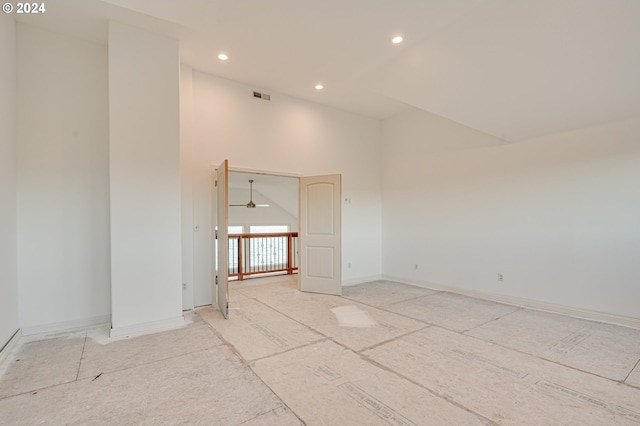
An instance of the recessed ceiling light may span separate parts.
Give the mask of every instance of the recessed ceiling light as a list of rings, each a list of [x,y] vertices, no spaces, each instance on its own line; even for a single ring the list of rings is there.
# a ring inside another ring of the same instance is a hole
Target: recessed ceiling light
[[[225,53],[222,53],[218,54],[218,59],[223,60],[221,61],[225,61],[229,59],[228,55],[225,54]]]
[[[323,90],[324,86],[321,84],[316,84],[315,87],[316,90]]]
[[[395,36],[391,40],[393,44],[397,44],[401,43],[404,39],[403,36],[399,35]]]

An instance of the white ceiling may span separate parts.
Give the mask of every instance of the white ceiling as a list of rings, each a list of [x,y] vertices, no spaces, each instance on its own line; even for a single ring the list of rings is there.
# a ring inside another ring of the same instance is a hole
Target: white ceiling
[[[17,20],[106,44],[108,18],[180,39],[181,61],[197,69],[253,86],[257,90],[289,95],[379,119],[389,118],[411,105],[512,142],[561,131],[640,116],[640,1],[636,0],[103,0],[54,0],[46,3],[47,11],[44,15],[16,16]],[[390,43],[392,35],[403,33],[406,42],[397,46]],[[231,59],[223,63],[215,57],[223,50]],[[319,93],[312,87],[321,81],[326,89]]]
[[[254,200],[257,204],[260,197],[265,197],[269,203],[276,205],[284,210],[292,216],[297,218],[298,214],[298,197],[299,179],[296,177],[282,176],[269,174],[234,171],[229,171],[228,178],[229,195],[235,197],[229,204],[243,204],[249,202],[250,194],[250,179],[254,180],[253,186]]]

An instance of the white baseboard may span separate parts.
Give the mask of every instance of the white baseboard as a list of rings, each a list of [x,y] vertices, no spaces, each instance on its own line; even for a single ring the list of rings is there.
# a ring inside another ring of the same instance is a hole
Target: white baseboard
[[[109,324],[112,316],[108,315],[85,319],[60,322],[27,327],[22,327],[22,336],[28,336],[38,334],[54,332],[64,332],[87,328],[98,325]]]
[[[584,319],[640,329],[640,318],[634,318],[599,312],[535,301],[527,299],[482,292],[426,282],[407,279],[393,276],[383,275],[382,279],[416,286],[433,290],[446,291],[486,300],[553,313]]]
[[[351,286],[368,282],[376,281],[381,279],[381,278],[380,274],[376,276],[363,277],[347,280],[343,280],[342,282],[342,286]]]
[[[121,327],[112,327],[110,333],[110,337],[116,337],[136,335],[151,332],[161,331],[178,327],[185,324],[184,318],[182,315],[177,317],[161,320],[137,324]]]
[[[5,345],[4,345],[0,351],[0,366],[15,346],[17,345],[21,338],[22,333],[20,329],[18,329]]]

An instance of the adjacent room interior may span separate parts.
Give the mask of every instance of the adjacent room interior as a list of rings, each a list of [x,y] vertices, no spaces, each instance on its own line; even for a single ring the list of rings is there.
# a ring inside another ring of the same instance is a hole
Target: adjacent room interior
[[[512,2],[507,0],[249,1],[55,0],[24,12],[24,4],[6,2],[0,18],[0,407],[10,424],[58,423],[371,424],[640,424],[640,80],[640,3],[632,0],[590,1],[554,0]],[[301,211],[300,178],[339,175],[339,250],[309,266]],[[226,272],[231,280],[224,304],[216,287],[218,206],[215,171],[225,159],[229,163]],[[339,292],[299,291],[303,273],[323,278],[325,267],[338,272]]]
[[[229,174],[229,199],[228,222],[229,246],[229,263],[230,279],[240,281],[250,278],[256,278],[281,274],[290,274],[297,273],[298,265],[298,201],[299,177],[262,173],[240,172],[231,170]]]

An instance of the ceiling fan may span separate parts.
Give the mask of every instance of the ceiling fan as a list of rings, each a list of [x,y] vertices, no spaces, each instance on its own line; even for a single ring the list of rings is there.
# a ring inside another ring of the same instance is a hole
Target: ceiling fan
[[[270,205],[268,204],[255,204],[252,200],[252,186],[254,181],[253,179],[249,179],[250,187],[250,200],[247,204],[243,204],[229,205],[231,207],[244,207],[248,208],[265,207],[270,207]]]

